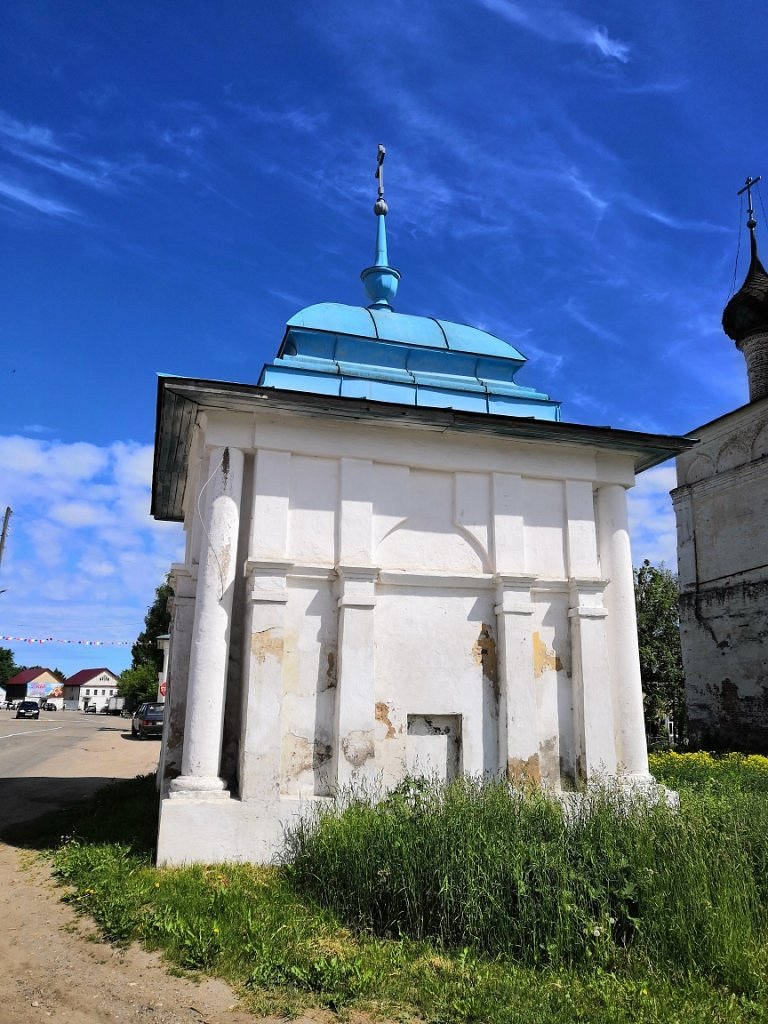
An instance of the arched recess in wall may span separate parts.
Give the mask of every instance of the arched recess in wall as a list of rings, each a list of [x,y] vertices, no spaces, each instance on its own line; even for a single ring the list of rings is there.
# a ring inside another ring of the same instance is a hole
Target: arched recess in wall
[[[702,453],[696,457],[689,466],[686,473],[685,481],[688,485],[708,478],[714,475],[714,463],[711,457]]]
[[[717,472],[721,473],[737,467],[748,462],[750,458],[750,447],[749,442],[742,437],[738,437],[730,440],[725,443],[720,450],[717,457]]]
[[[446,525],[447,529],[436,529],[434,521],[421,525],[415,517],[410,517],[407,521],[391,530],[378,546],[374,554],[374,563],[382,569],[479,575],[489,571],[488,553],[468,531],[451,523]]]
[[[754,460],[768,456],[768,422],[766,422],[757,434],[752,446],[752,459]]]
[[[404,511],[408,514],[397,522],[390,516],[391,527],[381,538],[374,551],[373,562],[383,569],[402,570],[429,573],[478,575],[488,572],[490,561],[488,552],[489,488],[487,476],[414,469],[409,472]],[[378,530],[374,522],[374,536]]]

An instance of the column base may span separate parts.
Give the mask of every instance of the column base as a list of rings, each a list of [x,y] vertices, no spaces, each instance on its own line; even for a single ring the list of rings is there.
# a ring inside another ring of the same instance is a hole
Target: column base
[[[182,798],[229,799],[231,795],[227,789],[227,784],[222,778],[215,777],[180,776],[171,781],[169,788],[169,798],[174,799]]]
[[[651,805],[662,804],[675,808],[679,805],[679,794],[659,783],[649,772],[637,772],[603,776],[587,783],[587,793],[603,790],[616,797],[619,802],[640,800]]]

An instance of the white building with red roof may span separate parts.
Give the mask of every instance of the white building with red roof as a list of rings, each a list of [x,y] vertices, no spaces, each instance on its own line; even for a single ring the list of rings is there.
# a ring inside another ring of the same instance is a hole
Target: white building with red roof
[[[62,694],[63,677],[50,669],[39,666],[24,669],[6,681],[4,685],[6,695],[5,699],[9,701],[30,700],[51,700],[60,705]]]
[[[108,704],[110,697],[117,696],[118,677],[106,667],[82,669],[67,679],[64,685],[64,708],[68,710],[84,709],[94,703],[98,713]]]

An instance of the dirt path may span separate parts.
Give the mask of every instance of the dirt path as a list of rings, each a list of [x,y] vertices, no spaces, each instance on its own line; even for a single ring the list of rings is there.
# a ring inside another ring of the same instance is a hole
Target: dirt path
[[[237,1008],[237,999],[229,987],[216,979],[200,982],[169,976],[159,956],[147,953],[135,946],[123,951],[97,940],[94,927],[61,901],[62,889],[53,882],[48,864],[42,858],[0,843],[0,1024],[35,1024],[52,1020],[76,1024],[192,1024],[257,1024],[255,1017]],[[34,784],[40,788],[35,813],[39,813],[52,803],[51,790],[67,791],[66,783],[57,787],[56,779],[104,780],[104,776],[127,778],[155,769],[160,744],[124,741],[120,733],[93,730],[88,733],[76,757],[60,755],[36,766]]]

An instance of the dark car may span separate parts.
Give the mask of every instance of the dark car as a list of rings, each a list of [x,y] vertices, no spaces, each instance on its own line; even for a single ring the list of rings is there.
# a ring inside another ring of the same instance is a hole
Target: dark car
[[[96,714],[97,710],[97,705],[94,703],[87,705],[84,709],[84,713],[89,714]]]
[[[134,738],[144,739],[150,736],[162,737],[165,703],[143,703],[136,711],[133,716],[131,729]]]
[[[19,719],[20,718],[39,718],[40,711],[40,707],[38,703],[34,701],[21,701],[17,706],[15,718]]]
[[[43,710],[50,712],[54,711],[54,712],[58,710],[56,704],[52,702],[46,702],[43,706]]]

